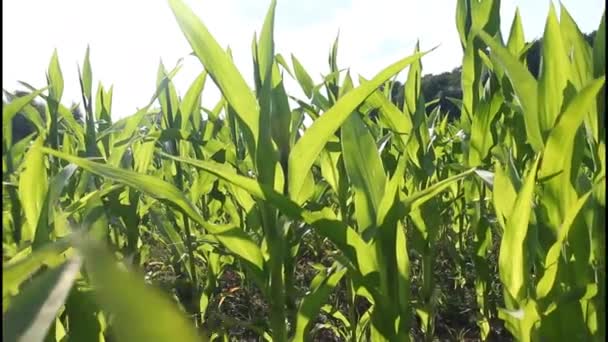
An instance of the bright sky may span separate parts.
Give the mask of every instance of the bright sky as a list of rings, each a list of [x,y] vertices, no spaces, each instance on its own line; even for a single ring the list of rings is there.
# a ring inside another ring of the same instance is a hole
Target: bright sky
[[[180,95],[184,95],[189,85],[203,69],[196,56],[187,56],[191,50],[165,0],[3,0],[3,42],[2,87],[7,90],[22,89],[16,81],[23,80],[37,87],[46,86],[45,74],[53,49],[57,48],[65,83],[62,103],[81,102],[77,66],[82,64],[86,47],[90,46],[95,91],[100,80],[106,88],[114,84],[113,117],[120,118],[133,113],[148,102],[155,89],[156,75],[160,59],[169,70],[184,56],[183,66],[174,81]],[[423,72],[435,74],[451,70],[461,64],[462,53],[455,24],[455,0],[278,0],[275,25],[275,51],[282,54],[291,66],[290,54],[294,54],[317,83],[328,70],[328,53],[339,29],[338,67],[351,69],[352,76],[360,75],[370,78],[387,65],[411,54],[418,38],[423,51],[441,43],[439,48],[423,59]],[[222,46],[230,46],[237,66],[249,84],[253,83],[250,46],[254,31],[260,31],[270,0],[186,0]],[[503,36],[507,37],[516,6],[520,9],[527,41],[541,36],[551,0],[502,0],[501,12]],[[561,0],[585,34],[598,28],[605,6],[602,0]],[[218,100],[218,91],[207,86],[203,94],[203,105],[210,107]],[[286,85],[290,93],[304,97],[295,82],[287,75]],[[559,12],[559,3],[554,2]]]

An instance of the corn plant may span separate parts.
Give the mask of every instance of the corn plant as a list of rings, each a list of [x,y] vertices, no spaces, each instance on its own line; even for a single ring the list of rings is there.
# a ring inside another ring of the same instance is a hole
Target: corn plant
[[[492,340],[498,323],[518,340],[535,341],[547,339],[600,340],[605,337],[605,96],[605,24],[603,18],[591,47],[563,5],[559,21],[552,6],[546,20],[540,77],[535,79],[525,65],[528,43],[517,11],[506,44],[500,33],[500,0],[457,1],[456,22],[463,51],[462,100],[453,99],[463,114],[452,122],[440,107],[427,111],[434,99],[425,99],[420,89],[424,55],[417,44],[413,54],[394,63],[367,80],[338,67],[338,37],[329,53],[329,70],[318,85],[295,55],[290,64],[274,49],[275,0],[271,2],[261,30],[252,37],[253,89],[234,65],[231,50],[222,48],[199,18],[180,0],[168,0],[175,19],[203,68],[182,97],[172,82],[181,64],[169,70],[161,62],[152,99],[134,114],[114,122],[112,118],[112,88],[94,84],[89,48],[78,71],[85,116],[84,127],[73,119],[70,109],[61,104],[64,81],[57,51],[50,60],[45,88],[22,83],[30,92],[3,104],[3,262],[3,338],[10,340],[229,340],[237,328],[252,332],[259,340],[308,341],[325,329],[347,341],[431,341],[437,337],[444,298],[437,273],[442,253],[448,253],[458,276],[454,286],[472,293],[478,339]],[[222,305],[234,295],[245,291],[265,304],[260,317],[235,317],[222,313]],[[16,114],[32,122],[37,131],[13,142],[11,127]],[[203,107],[201,97],[209,81],[221,91],[221,98],[213,108]],[[307,254],[317,253],[312,275],[302,278],[302,262]],[[284,83],[287,76],[296,79],[306,99],[289,94]],[[408,68],[400,102],[395,99],[396,77]],[[161,291],[153,280],[166,273],[173,274],[168,291]],[[44,117],[33,106],[38,97],[46,103]],[[501,302],[492,300],[498,283]],[[465,275],[470,263],[474,276]]]

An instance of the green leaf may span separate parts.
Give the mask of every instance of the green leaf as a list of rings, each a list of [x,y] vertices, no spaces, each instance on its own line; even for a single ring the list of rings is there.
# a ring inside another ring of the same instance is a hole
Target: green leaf
[[[281,113],[282,107],[288,106],[285,99],[275,95],[274,87],[279,85],[281,81],[280,73],[277,65],[274,61],[274,20],[276,1],[273,0],[270,5],[261,31],[259,44],[253,44],[254,54],[258,56],[254,61],[256,70],[258,74],[259,84],[256,83],[256,94],[260,105],[259,122],[259,130],[256,142],[255,159],[254,163],[258,174],[258,178],[263,184],[273,185],[277,191],[283,191],[284,181],[283,171],[277,163],[279,161],[273,141],[273,136],[286,158],[289,123],[289,116],[284,117],[290,113]],[[269,226],[275,225],[271,222],[265,222]],[[268,212],[264,216],[272,215]]]
[[[55,100],[58,104],[60,102],[63,92],[64,86],[64,82],[58,58],[57,51],[55,48],[49,64],[47,77],[49,82],[49,96]]]
[[[50,237],[53,232],[53,228],[55,228],[55,233],[58,231],[60,223],[53,225],[53,221],[55,220],[55,210],[63,190],[67,185],[77,168],[74,164],[69,164],[53,177],[51,181],[45,198],[37,225],[36,232],[32,246],[32,250],[36,250],[50,242]]]
[[[178,258],[182,259],[183,265],[191,280],[193,279],[190,270],[188,262],[185,257],[187,254],[186,245],[187,247],[187,242],[183,235],[180,235],[176,228],[158,208],[151,207],[149,212],[151,220],[156,226],[161,234],[166,238],[170,249],[174,250]]]
[[[170,299],[166,297],[160,290],[146,286],[139,276],[119,269],[111,255],[100,247],[91,242],[81,243],[79,249],[85,257],[85,266],[95,290],[97,300],[102,308],[114,316],[113,327],[116,338],[125,341],[200,341],[201,337],[194,328],[193,323],[189,321]]]
[[[182,118],[181,125],[181,129],[184,130],[190,127],[189,119],[193,115],[194,111],[198,111],[200,106],[201,98],[201,93],[203,90],[207,76],[207,72],[203,71],[193,82],[186,93],[180,105],[180,110]]]
[[[410,115],[404,113],[394,104],[387,98],[382,95],[380,91],[376,91],[366,99],[360,110],[365,113],[374,109],[378,109],[381,116],[384,121],[396,137],[395,141],[398,143],[403,151],[413,133],[413,123]],[[364,79],[360,77],[361,84],[363,83]]]
[[[95,120],[99,121],[102,120],[102,113],[108,109],[104,107],[103,99],[104,93],[104,88],[100,81],[98,84],[97,92],[95,98],[95,107],[94,105],[95,113]],[[107,123],[106,121],[105,125],[109,125],[108,121]]]
[[[81,266],[81,257],[74,257],[66,262],[61,266],[51,270],[47,270],[44,274],[34,279],[17,297],[13,299],[10,306],[3,319],[3,340],[12,341],[42,341],[46,336],[51,324],[55,323],[55,319],[58,311],[63,306]]]
[[[334,136],[329,141],[326,149],[321,152],[320,161],[321,175],[328,183],[336,194],[339,194],[340,188],[340,182],[341,177],[339,163],[339,159],[341,154],[340,149],[339,139]]]
[[[471,30],[483,29],[483,30],[491,35],[495,35],[500,29],[500,0],[485,0],[481,1],[469,1],[471,18]]]
[[[312,170],[306,176],[304,185],[299,195],[299,196],[294,199],[294,202],[299,205],[303,205],[306,201],[312,197],[315,191],[315,182]]]
[[[605,62],[606,50],[606,24],[605,10],[604,10],[593,46],[593,76],[596,78],[606,74]],[[605,84],[597,99],[597,106],[599,118],[598,124],[600,132],[599,136],[601,137],[605,136],[605,110],[606,106],[605,91]]]
[[[274,62],[272,70],[271,97],[272,105],[270,119],[272,136],[279,149],[280,155],[280,161],[287,166],[288,157],[290,146],[290,140],[291,112],[289,105],[288,98],[284,85],[282,76],[279,71],[278,64]]]
[[[457,0],[456,9],[456,25],[459,35],[461,43],[463,50],[466,49],[469,33],[471,25],[471,19],[469,6],[470,0]]]
[[[116,142],[112,148],[111,148],[108,160],[108,164],[115,166],[119,166],[124,155],[130,146],[129,142],[133,137],[134,132],[138,129],[141,121],[146,114],[150,106],[140,109],[140,110],[132,116],[125,118],[124,125],[120,131],[118,131],[114,140]],[[98,136],[98,139],[102,139],[104,136],[103,134]]]
[[[383,196],[386,184],[386,175],[373,137],[359,115],[356,113],[346,120],[341,128],[341,139],[344,163],[346,171],[352,185],[354,193],[355,215],[357,219],[359,232],[363,232],[370,228],[374,227],[377,220],[378,209]]]
[[[85,54],[82,74],[82,78],[84,94],[88,100],[92,99],[92,73],[89,55],[90,50],[88,45]]]
[[[139,129],[142,119],[148,114],[148,110],[159,96],[165,92],[171,80],[179,70],[179,64],[170,72],[162,77],[154,94],[150,102],[143,108],[139,110],[133,115],[123,119],[112,126],[118,133],[116,136],[114,141],[116,142],[112,148],[110,155],[108,159],[108,164],[115,166],[119,165],[130,144],[128,142],[132,139],[135,132]],[[97,138],[101,139],[106,135],[102,133]]]
[[[570,51],[569,61],[570,69],[570,76],[569,80],[573,83],[575,88],[579,90],[593,79],[593,67],[592,50],[575,22],[566,9],[564,5],[560,5],[560,27],[565,51]],[[595,102],[586,112],[585,123],[585,127],[588,134],[595,142],[599,142],[599,131],[598,122],[599,118]]]
[[[99,126],[99,130],[104,130],[112,125],[111,111],[112,97],[113,88],[112,87],[106,92],[103,86],[99,82],[95,103],[95,117]],[[106,136],[102,138],[100,137],[104,134],[100,134],[98,137],[102,143],[99,148],[103,148],[106,158],[109,156],[111,148],[115,139],[111,136]]]
[[[511,181],[508,177],[506,173],[500,165],[496,164],[495,168],[493,188],[493,205],[496,212],[497,219],[503,230],[506,229],[505,224],[505,219],[511,216],[513,206],[517,197],[517,193]]]
[[[560,7],[560,25],[562,41],[565,51],[570,51],[569,59],[571,71],[569,80],[574,83],[575,87],[579,90],[593,78],[593,70],[592,49],[585,39],[577,24],[571,16],[563,4]],[[597,129],[597,122],[593,123],[595,129]],[[597,140],[597,135],[593,137]]]
[[[110,185],[107,183],[102,185],[101,189],[96,190],[88,193],[77,200],[73,202],[64,209],[64,213],[70,215],[77,211],[82,209],[86,207],[90,202],[96,202],[103,197],[104,197],[115,191],[123,188],[124,186],[121,184]]]
[[[159,95],[159,101],[161,105],[161,112],[164,119],[162,123],[164,124],[166,128],[178,128],[181,126],[176,125],[179,115],[179,101],[174,84],[169,80],[165,89]],[[167,73],[161,60],[157,74],[157,86],[161,86],[163,78],[168,78]],[[179,68],[181,64],[181,59],[177,64]]]
[[[85,141],[84,138],[84,131],[82,126],[78,123],[74,117],[72,110],[69,109],[61,104],[58,104],[57,110],[60,116],[59,118],[64,127],[67,128],[67,134],[64,134],[64,140],[66,136],[70,138],[74,138],[77,142],[79,146],[84,146]]]
[[[28,104],[23,107],[21,114],[35,125],[37,129],[39,134],[44,135],[46,134],[46,123],[43,119],[40,112],[31,104]]]
[[[154,176],[141,174],[131,171],[107,165],[68,155],[64,153],[46,148],[42,148],[44,153],[50,154],[68,161],[92,173],[124,184],[158,199],[163,200],[180,209],[194,221],[199,224],[205,229],[216,236],[221,243],[232,252],[250,263],[259,277],[263,273],[264,265],[262,254],[256,243],[249,238],[243,230],[234,227],[211,224],[204,219],[198,210],[182,192],[174,186]]]
[[[409,333],[410,329],[410,312],[411,314],[410,293],[411,290],[410,285],[410,264],[407,246],[407,240],[405,232],[405,229],[399,221],[397,224],[395,244],[397,272],[397,287],[399,296],[398,300],[398,304],[400,311],[400,322],[399,335],[402,336]]]
[[[351,270],[367,279],[366,286],[378,286],[378,281],[377,274],[379,269],[378,262],[373,248],[363,240],[361,236],[356,231],[337,219],[329,207],[322,210],[315,212],[304,212],[302,216],[305,222],[314,228],[319,235],[328,239],[335,244],[337,248],[341,251],[352,265]]]
[[[294,76],[287,63],[283,56],[279,53],[278,52],[275,56],[275,58],[276,62],[284,68],[291,77],[293,80]]]
[[[572,176],[579,172],[572,169],[571,164],[574,157],[580,152],[575,150],[575,134],[573,134],[583,122],[587,109],[594,105],[597,94],[604,84],[606,76],[592,81],[586,86],[574,97],[560,117],[548,137],[543,155],[543,162],[539,172],[538,178],[552,177],[547,180],[545,196],[543,203],[547,208],[552,224],[558,224],[565,213],[572,203],[573,198],[576,194],[572,182]]]
[[[408,211],[412,211],[416,210],[419,206],[423,204],[445,190],[454,182],[464,178],[473,173],[474,173],[475,169],[471,169],[445,179],[430,186],[407,197],[403,202]]]
[[[337,220],[331,210],[324,210],[320,212],[307,212],[290,199],[277,192],[273,189],[250,178],[237,174],[226,165],[205,161],[177,157],[162,153],[162,156],[189,164],[202,169],[245,190],[255,198],[267,201],[286,215],[294,219],[302,219],[311,226],[317,229],[318,233],[332,241],[346,256],[363,276],[377,271],[377,265],[373,251],[355,231],[343,223]]]
[[[22,239],[25,241],[33,241],[38,223],[39,218],[42,212],[48,186],[48,178],[45,163],[45,159],[40,148],[43,146],[43,137],[38,137],[26,155],[23,165],[25,169],[20,175],[19,180],[19,196],[27,222],[27,228],[22,233]]]
[[[400,190],[403,185],[406,164],[407,162],[407,156],[400,156],[392,176],[388,182],[385,181],[385,190],[383,191],[384,195],[378,205],[376,220],[376,225],[382,229],[381,227],[388,224],[392,228],[394,222],[398,220],[392,220],[386,221],[391,211],[399,201],[398,196]]]
[[[3,133],[7,146],[12,146],[12,120],[15,115],[22,110],[38,96],[49,87],[45,87],[35,91],[25,96],[17,98],[7,104],[3,104],[2,112],[3,124]]]
[[[233,168],[226,164],[222,164],[211,161],[205,161],[188,158],[174,156],[161,152],[160,154],[164,157],[192,165],[214,175],[219,178],[237,186],[245,190],[253,196],[259,199],[269,201],[285,214],[294,217],[300,217],[302,210],[298,205],[286,197],[277,192],[268,185],[260,183],[254,179],[237,174]]]
[[[542,52],[542,68],[538,83],[538,97],[539,125],[544,138],[553,126],[562,108],[565,98],[564,94],[569,78],[569,65],[563,43],[559,25],[553,4],[551,3],[543,37]]]
[[[25,150],[31,146],[32,140],[36,137],[36,133],[32,133],[21,140],[12,146],[10,148],[6,156],[11,158],[12,166],[11,170],[6,171],[10,172],[14,170],[18,170],[21,168],[21,164],[23,160],[26,155]]]
[[[338,270],[328,270],[327,274],[323,274],[326,272],[320,272],[311,283],[319,284],[313,290],[302,299],[297,314],[296,321],[295,334],[293,338],[294,341],[306,341],[309,336],[311,325],[323,305],[327,300],[329,296],[336,286],[344,276],[347,270],[346,267]]]
[[[477,32],[478,35],[491,50],[491,54],[492,58],[502,65],[513,86],[517,99],[523,111],[523,115],[526,128],[526,132],[529,142],[535,151],[540,151],[544,147],[538,110],[538,89],[537,82],[527,68],[523,64],[519,62],[517,57],[513,56],[507,49],[497,43],[491,36],[484,32]]]
[[[334,72],[338,70],[337,61],[337,55],[339,38],[340,32],[338,31],[330,53],[329,62],[330,68],[332,72]],[[339,79],[337,77],[334,83],[338,84],[339,83]],[[339,77],[339,75],[336,76]]]
[[[541,318],[536,301],[532,300],[528,300],[521,304],[521,307],[517,310],[498,308],[498,317],[505,321],[505,326],[507,329],[516,339],[524,341],[531,341],[535,340],[536,332],[539,322]]]
[[[568,208],[568,211],[558,233],[557,241],[552,245],[545,256],[544,265],[545,269],[543,274],[536,287],[536,298],[541,299],[547,296],[552,289],[553,289],[558,270],[559,262],[559,258],[571,227],[572,227],[577,216],[593,192],[591,190],[579,198],[572,207]]]
[[[506,227],[503,233],[499,255],[499,276],[506,290],[512,298],[518,301],[526,297],[524,292],[528,281],[527,277],[529,266],[525,261],[525,255],[526,251],[525,240],[528,233],[529,221],[532,209],[535,183],[537,170],[540,158],[538,156],[528,173],[523,186],[516,199],[515,203],[506,223]]]
[[[273,39],[275,11],[276,7],[276,0],[272,0],[267,13],[265,19],[260,35],[260,40],[258,46],[258,57],[257,61],[259,66],[259,70],[260,78],[263,83],[269,82],[271,77],[273,64],[274,64],[274,43]]]
[[[314,122],[306,131],[303,136],[296,144],[292,150],[289,157],[288,187],[290,196],[297,196],[301,189],[304,179],[303,175],[307,173],[327,142],[335,132],[342,124],[361,103],[381,85],[397,73],[427,53],[418,53],[414,55],[401,60],[388,67],[382,71],[368,83],[359,86],[340,98],[337,103]]]
[[[296,78],[306,96],[310,99],[312,98],[314,85],[312,79],[296,57],[292,53],[291,57],[294,70]]]
[[[42,248],[28,254],[24,257],[17,260],[16,257],[7,263],[3,265],[2,276],[2,292],[3,298],[10,294],[16,294],[20,285],[44,265],[54,267],[66,259],[61,255],[70,247],[68,238],[64,238],[55,242],[46,245]],[[22,251],[28,253],[28,248]]]
[[[422,64],[420,59],[415,59],[409,69],[407,78],[403,88],[404,94],[404,112],[414,118],[413,127],[418,127],[419,123],[415,122],[415,118],[419,117],[419,108],[419,99],[421,91],[421,82]],[[419,42],[418,40],[414,50],[415,54],[419,53]]]
[[[223,96],[234,110],[243,122],[246,135],[246,140],[251,152],[255,152],[259,131],[259,108],[255,97],[238,71],[229,55],[225,52],[211,35],[205,26],[185,4],[182,0],[169,0],[169,3],[181,29],[196,54],[220,90]]]
[[[103,313],[94,300],[94,290],[87,284],[77,281],[66,302],[64,313],[69,317],[69,333],[66,342],[83,341],[88,341],[101,340],[100,335],[104,334],[105,327],[101,320]]]
[[[522,22],[519,10],[517,7],[515,13],[511,27],[507,44],[508,51],[514,56],[519,56],[524,49],[526,45]]]
[[[468,166],[475,167],[480,166],[488,154],[495,143],[492,133],[491,126],[494,119],[501,109],[505,101],[505,100],[500,93],[496,93],[489,99],[481,99],[475,111],[475,114],[472,119]]]
[[[479,97],[479,85],[480,65],[474,38],[471,34],[468,40],[470,41],[465,47],[463,56],[461,76],[462,99],[459,104],[464,115],[461,116],[461,121],[463,124],[463,128],[468,128],[474,114],[474,109]]]
[[[153,158],[157,140],[156,138],[152,138],[147,141],[134,144],[133,149],[134,169],[136,172],[144,174],[147,173]],[[152,132],[156,131],[154,128]]]

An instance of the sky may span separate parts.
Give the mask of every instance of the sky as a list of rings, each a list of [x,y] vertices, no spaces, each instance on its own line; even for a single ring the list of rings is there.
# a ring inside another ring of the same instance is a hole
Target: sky
[[[64,94],[61,103],[81,102],[77,68],[83,62],[85,51],[89,45],[95,91],[100,81],[106,89],[113,84],[112,117],[122,118],[145,106],[154,92],[158,67],[161,60],[169,70],[183,57],[182,68],[173,80],[180,95],[184,95],[188,87],[204,68],[197,58],[189,55],[192,50],[180,29],[166,0],[3,0],[2,87],[7,90],[23,89],[17,81],[25,81],[36,87],[45,87],[45,75],[53,50],[57,50],[64,78]],[[423,74],[447,72],[461,64],[462,52],[455,23],[456,0],[278,0],[275,18],[275,52],[282,54],[291,66],[291,54],[295,55],[317,84],[328,71],[328,53],[339,31],[338,67],[350,69],[354,81],[359,74],[369,79],[386,66],[412,53],[418,40],[423,51],[439,45],[437,49],[422,59]],[[253,69],[251,59],[251,43],[254,32],[260,32],[270,0],[185,0],[222,46],[230,46],[237,67],[249,85],[253,85]],[[501,0],[501,30],[506,38],[517,6],[520,10],[526,39],[530,40],[541,37],[551,0]],[[585,34],[598,28],[605,7],[604,0],[561,0],[563,4]],[[203,92],[203,106],[212,107],[220,97],[209,81]],[[286,75],[285,84],[289,93],[304,98],[296,82]],[[552,1],[559,13],[560,1]]]

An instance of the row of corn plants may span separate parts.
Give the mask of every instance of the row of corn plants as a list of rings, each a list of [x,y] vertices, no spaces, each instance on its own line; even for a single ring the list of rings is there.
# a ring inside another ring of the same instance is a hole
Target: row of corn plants
[[[452,99],[461,109],[461,117],[453,122],[438,107],[429,113],[421,89],[422,61],[428,52],[418,49],[368,79],[353,76],[337,64],[338,39],[331,48],[328,73],[318,85],[294,55],[290,63],[275,51],[273,35],[276,3],[272,1],[259,34],[254,35],[251,46],[255,86],[251,89],[233,63],[231,52],[221,47],[198,17],[180,0],[168,0],[178,24],[204,68],[181,97],[171,81],[181,68],[158,67],[156,90],[148,103],[134,114],[113,122],[111,89],[98,84],[95,92],[88,48],[79,75],[86,124],[80,126],[61,102],[64,82],[57,54],[52,56],[44,89],[22,83],[31,93],[3,104],[3,340],[12,341],[116,340],[125,341],[228,341],[227,325],[241,325],[255,332],[260,340],[297,341],[311,340],[322,312],[341,322],[332,328],[346,341],[410,341],[415,327],[427,342],[435,338],[439,303],[436,275],[438,246],[445,246],[459,275],[472,263],[475,279],[460,276],[456,284],[473,293],[479,339],[491,341],[496,320],[518,341],[605,339],[605,16],[590,47],[564,6],[549,11],[543,35],[542,68],[537,80],[525,65],[527,48],[520,16],[516,11],[506,42],[500,34],[500,0],[457,0],[456,23],[463,51],[462,100]],[[244,287],[256,289],[269,307],[264,318],[247,323],[222,315],[219,326],[207,315],[227,270],[236,270]],[[155,246],[162,246],[169,256],[162,262],[179,276],[180,291],[167,292],[147,283],[140,269],[151,262]],[[304,249],[326,249],[329,262],[317,264],[304,292],[296,283]],[[23,114],[37,130],[18,142],[11,137],[12,118]],[[201,106],[201,97],[207,82],[213,82],[223,96],[212,109]],[[402,105],[390,98],[395,77],[407,68]],[[283,83],[287,76],[296,80],[306,98],[289,95]],[[491,300],[495,278],[499,280],[500,303]],[[330,299],[339,291],[344,294],[343,306],[333,305]],[[32,103],[41,98],[46,112],[41,114]]]

